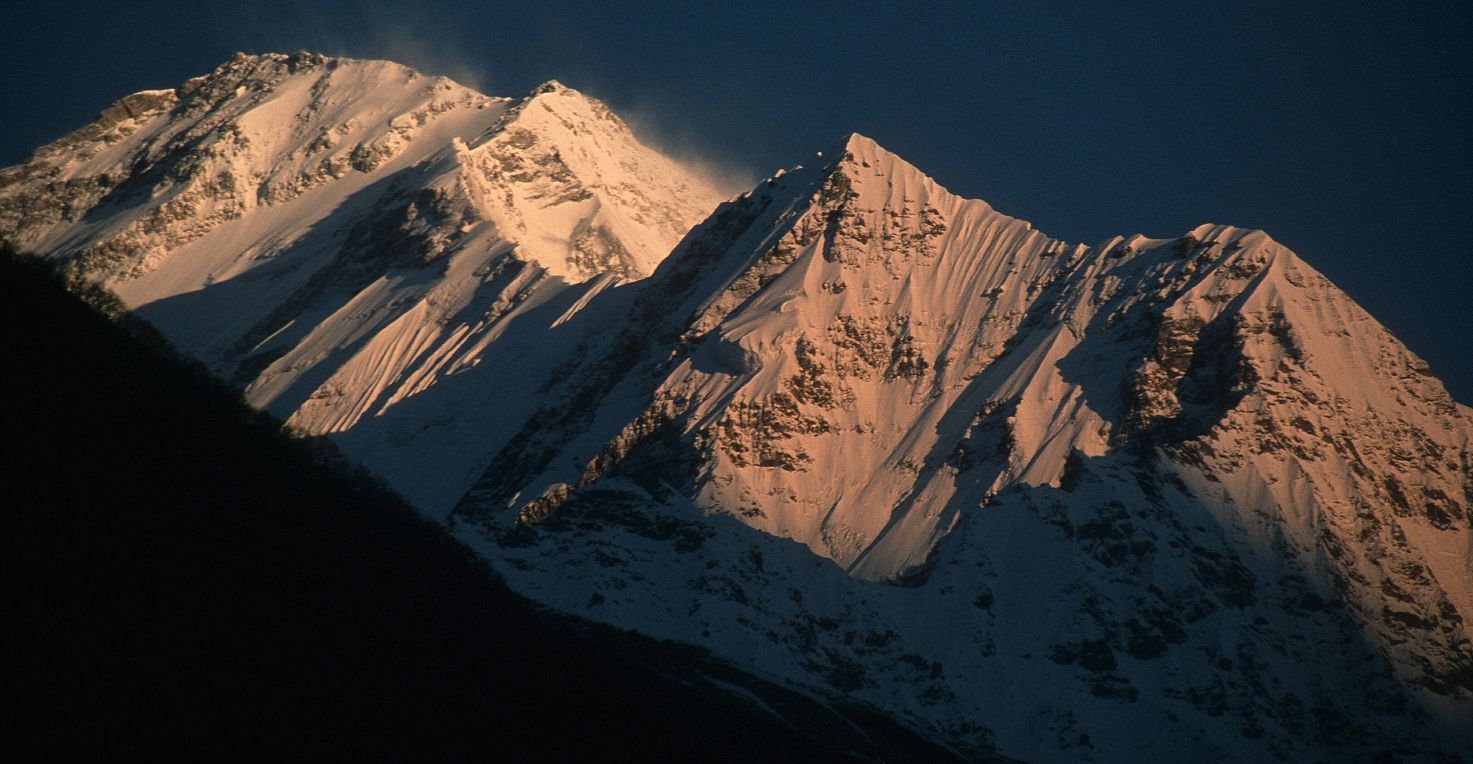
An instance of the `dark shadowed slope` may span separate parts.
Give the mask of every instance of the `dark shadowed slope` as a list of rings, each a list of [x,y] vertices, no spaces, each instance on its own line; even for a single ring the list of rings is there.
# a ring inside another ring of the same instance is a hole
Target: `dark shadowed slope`
[[[6,254],[0,267],[0,323],[8,370],[0,384],[13,455],[6,469],[13,579],[18,585],[7,620],[20,639],[7,682],[17,706],[15,747],[30,755],[69,757],[321,755],[433,758],[479,755],[550,758],[947,760],[948,754],[871,710],[832,704],[770,685],[687,649],[541,611],[505,589],[470,553],[363,474],[324,466],[202,370],[108,321],[64,291],[42,266]]]

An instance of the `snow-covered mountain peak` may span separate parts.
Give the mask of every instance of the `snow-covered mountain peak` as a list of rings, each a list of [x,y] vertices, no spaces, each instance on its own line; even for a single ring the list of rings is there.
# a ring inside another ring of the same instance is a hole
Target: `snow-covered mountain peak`
[[[335,58],[302,54],[237,55],[207,75],[189,80],[172,91],[153,91],[128,97],[88,126],[39,151],[29,163],[6,171],[0,190],[0,234],[20,246],[66,255],[79,271],[124,285],[125,297],[138,303],[224,275],[235,267],[207,260],[238,255],[230,247],[178,261],[178,251],[224,227],[236,239],[263,221],[285,217],[255,211],[288,207],[296,219],[324,213],[378,179],[423,160],[436,148],[498,108],[499,103],[444,78],[429,78],[394,62]],[[170,273],[148,279],[168,259],[176,262]]]
[[[551,80],[508,109],[503,117],[460,155],[463,184],[478,209],[518,244],[518,255],[569,281],[582,281],[608,272],[626,280],[649,274],[681,236],[720,200],[720,194],[710,182],[642,144],[625,123],[601,102]]]
[[[961,198],[942,186],[920,169],[867,136],[852,132],[833,149],[822,154],[823,158],[829,160],[829,172],[842,174],[851,193],[869,197],[867,204],[874,206],[930,205],[939,208],[964,205],[978,211],[992,208],[983,200]]]
[[[1402,679],[1427,688],[1426,709],[1467,716],[1473,666],[1464,614],[1473,611],[1473,419],[1393,336],[1295,254],[1262,232],[1206,223],[1176,237],[1116,236],[1091,247],[1054,240],[979,201],[959,197],[866,137],[852,135],[807,166],[779,173],[719,208],[640,286],[625,323],[590,340],[540,385],[542,405],[527,414],[453,512],[526,587],[563,606],[632,626],[660,622],[662,635],[702,640],[736,656],[755,650],[795,673],[812,672],[960,727],[1029,688],[1079,684],[1079,697],[1062,706],[1038,693],[1038,707],[1059,708],[1060,751],[1011,749],[1067,761],[1078,708],[1100,713],[1089,734],[1100,751],[1186,750],[1201,729],[1178,719],[1233,710],[1283,752],[1302,745],[1299,707]],[[888,628],[898,635],[893,656],[934,655],[930,676],[868,684]],[[1411,723],[1395,709],[1368,713],[1364,742]],[[1170,731],[1147,743],[1119,731],[1144,712]],[[1350,645],[1342,668],[1305,671],[1327,645]],[[842,589],[814,569],[903,586]],[[770,538],[790,539],[837,566],[818,565]],[[1209,743],[1220,754],[1244,744],[1233,730]],[[871,647],[860,646],[850,629],[876,629]],[[848,624],[823,637],[824,617]],[[758,602],[752,580],[775,587]],[[728,531],[737,522],[762,534]],[[794,555],[779,572],[774,556]]]
[[[1052,277],[1062,245],[977,201],[958,198],[903,160],[861,135],[851,135],[824,165],[777,176],[716,216],[709,234],[699,228],[645,290],[685,301],[691,307],[659,310],[669,320],[690,322],[669,332],[700,340],[653,395],[656,401],[687,401],[677,420],[709,454],[709,468],[693,478],[697,503],[714,512],[736,514],[757,528],[797,540],[866,578],[889,578],[921,563],[956,515],[907,498],[919,474],[940,466],[935,432],[950,404],[968,388]],[[579,479],[547,474],[547,484],[590,479],[587,469]],[[791,497],[779,505],[756,498],[771,494]],[[832,478],[841,468],[857,479],[840,483]],[[671,416],[663,402],[645,416]]]
[[[839,165],[854,165],[876,169],[875,175],[902,175],[913,173],[924,175],[921,171],[902,158],[886,149],[873,139],[853,131],[831,149],[824,153],[825,157],[832,156]]]
[[[558,80],[554,79],[549,79],[533,89],[529,94],[529,97],[550,93],[557,93],[572,90]]]
[[[0,171],[0,239],[66,261],[75,272],[107,282],[180,345],[246,386],[252,402],[290,414],[307,405],[292,424],[313,433],[345,429],[388,399],[425,389],[441,374],[476,363],[483,347],[454,332],[485,332],[518,304],[538,304],[575,282],[633,278],[648,272],[721,197],[699,174],[643,145],[602,103],[560,85],[543,86],[523,99],[489,98],[443,77],[428,77],[398,63],[300,54],[239,55],[176,88],[129,95],[92,124],[42,149],[25,165]],[[332,377],[332,370],[364,342],[373,348],[349,381]],[[442,356],[425,359],[423,344],[398,345],[408,336],[449,341]],[[384,331],[383,348],[369,340]]]
[[[498,125],[494,126],[492,130],[498,130],[515,121],[523,121],[523,127],[529,128],[541,124],[538,117],[547,113],[555,114],[561,119],[576,121],[592,118],[609,120],[623,129],[628,129],[601,101],[565,85],[557,80],[549,80],[534,88],[516,102]],[[540,104],[541,110],[530,108],[535,104]]]
[[[30,163],[0,173],[0,233],[23,247],[68,252],[84,272],[119,282],[139,282],[180,248],[223,227],[238,229],[254,209],[287,205],[305,194],[323,212],[373,183],[421,163],[436,177],[454,172],[459,188],[441,191],[462,200],[477,221],[489,221],[497,230],[478,237],[516,243],[516,255],[570,280],[581,281],[607,272],[626,279],[648,273],[685,231],[721,197],[707,180],[646,146],[603,104],[552,80],[520,100],[488,98],[443,77],[427,77],[398,63],[301,54],[238,54],[212,71],[172,90],[148,91],[127,97],[86,128],[39,151]],[[160,292],[152,286],[133,283],[123,287],[129,299],[148,300]],[[195,286],[224,274],[214,266],[188,268]],[[122,201],[134,186],[148,186],[150,198],[139,204]],[[113,216],[92,211],[98,204],[119,209]]]

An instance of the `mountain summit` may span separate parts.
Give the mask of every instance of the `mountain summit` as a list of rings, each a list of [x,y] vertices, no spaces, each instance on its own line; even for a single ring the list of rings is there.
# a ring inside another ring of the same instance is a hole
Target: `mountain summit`
[[[1473,411],[1453,401],[1423,363],[1339,289],[1266,233],[1209,223],[1167,238],[1116,236],[1092,246],[1055,240],[979,201],[958,197],[867,137],[852,134],[812,165],[780,173],[723,203],[689,171],[643,147],[605,107],[553,81],[520,100],[491,99],[386,63],[269,56],[240,58],[176,91],[132,96],[95,123],[0,176],[0,233],[110,284],[144,316],[305,434],[326,435],[495,563],[515,588],[559,608],[659,636],[697,643],[771,674],[847,693],[895,712],[958,747],[1028,759],[1453,755],[1473,749],[1473,641]],[[326,148],[307,138],[344,129]]]
[[[444,77],[429,78],[398,64],[301,54],[238,55],[215,71],[170,90],[147,91],[126,97],[87,127],[37,151],[31,160],[0,175],[0,232],[19,246],[67,252],[81,270],[108,278],[142,304],[178,291],[187,281],[224,280],[250,267],[235,261],[217,262],[185,248],[203,238],[226,239],[260,259],[274,256],[303,234],[291,226],[317,221],[341,207],[385,206],[385,192],[408,185],[406,171],[435,178],[415,178],[416,191],[434,191],[438,208],[423,199],[415,212],[460,213],[462,219],[439,221],[448,230],[420,231],[420,258],[430,260],[461,239],[475,238],[484,217],[496,224],[495,238],[554,274],[581,281],[608,272],[627,278],[646,275],[680,236],[719,199],[708,183],[641,144],[603,104],[556,82],[545,83],[523,99],[487,98]],[[145,278],[169,261],[168,275]]]
[[[486,97],[442,77],[430,78],[395,63],[300,55],[238,55],[211,73],[175,88],[130,95],[88,127],[37,151],[29,163],[0,173],[0,239],[62,259],[75,274],[103,281],[184,349],[246,387],[251,402],[279,413],[312,434],[346,430],[361,417],[478,361],[487,337],[507,314],[646,274],[720,198],[706,180],[643,145],[600,102],[553,82],[519,100]]]

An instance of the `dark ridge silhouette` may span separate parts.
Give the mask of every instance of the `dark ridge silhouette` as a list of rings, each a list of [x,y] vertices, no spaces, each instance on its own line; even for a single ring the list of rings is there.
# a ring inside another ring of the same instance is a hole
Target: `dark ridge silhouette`
[[[473,554],[361,470],[324,462],[312,445],[285,437],[277,421],[244,405],[232,389],[177,353],[101,289],[82,289],[83,304],[42,261],[0,252],[0,322],[7,367],[0,383],[10,446],[5,504],[20,527],[7,533],[14,591],[7,621],[17,640],[7,683],[12,699],[10,748],[28,758],[454,758],[704,760],[951,760],[959,757],[868,707],[784,689],[714,660],[698,649],[658,641],[540,609],[506,589]]]

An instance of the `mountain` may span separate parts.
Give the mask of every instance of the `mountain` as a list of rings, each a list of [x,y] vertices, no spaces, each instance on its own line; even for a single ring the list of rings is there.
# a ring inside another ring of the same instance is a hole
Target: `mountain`
[[[853,135],[820,165],[776,177],[716,211],[645,283],[618,334],[549,381],[547,398],[459,504],[453,518],[519,589],[558,606],[746,657],[776,674],[822,679],[962,739],[987,739],[1022,759],[1178,757],[1190,749],[1222,758],[1467,750],[1473,702],[1473,653],[1464,619],[1473,607],[1472,417],[1391,334],[1304,262],[1263,233],[1207,224],[1171,240],[1119,236],[1092,248],[1055,241],[977,201],[960,199],[868,139]],[[803,550],[763,542],[773,536],[795,540]],[[733,532],[732,521],[764,533]]]
[[[464,547],[366,475],[326,463],[279,433],[280,422],[246,407],[230,389],[166,350],[140,326],[110,323],[68,294],[46,268],[0,252],[0,331],[14,367],[29,370],[0,382],[13,407],[7,424],[27,445],[11,457],[9,562],[20,583],[10,609],[15,658],[7,674],[15,728],[7,747],[27,758],[400,758],[501,756],[541,759],[956,761],[960,758],[869,708],[830,696],[788,690],[691,649],[552,613],[510,592]]]
[[[1473,529],[1473,411],[1453,401],[1425,365],[1341,291],[1264,232],[1207,224],[1172,238],[1115,237],[1091,247],[1054,240],[979,201],[959,198],[871,140],[857,135],[721,204],[692,173],[644,148],[598,103],[552,83],[513,105],[448,84],[336,89],[380,71],[418,83],[396,65],[299,56],[242,57],[168,95],[134,95],[87,128],[0,175],[0,234],[112,287],[142,316],[303,434],[328,437],[490,561],[514,589],[564,611],[710,649],[767,674],[874,703],[977,757],[994,751],[1024,759],[1473,757]],[[235,124],[357,124],[334,152],[394,144],[395,157],[210,227],[215,207],[202,201],[157,227],[174,229],[132,259],[106,259],[183,187],[160,178],[210,161],[253,167],[250,178],[299,177],[288,152],[260,153],[191,105],[198,92],[218,92]],[[420,97],[454,102],[401,134],[358,112],[377,103],[418,114]],[[134,179],[94,198],[85,190],[119,174]]]
[[[61,256],[74,273],[105,283],[184,350],[245,388],[248,400],[311,434],[341,433],[481,361],[487,344],[507,334],[503,346],[523,338],[506,325],[522,312],[552,313],[541,329],[573,319],[591,296],[649,271],[721,198],[705,179],[639,143],[625,124],[600,103],[551,81],[521,99],[488,98],[444,78],[430,78],[391,62],[300,55],[237,56],[213,72],[175,88],[129,95],[87,127],[39,150],[28,163],[0,172],[0,236],[20,249]],[[399,465],[407,457],[457,467],[466,477],[403,488],[420,506],[448,508],[476,475],[475,454],[416,446],[368,462]],[[539,375],[541,337],[533,337],[525,369],[504,368],[507,378],[457,386],[452,410],[464,410],[486,394],[511,394],[521,377]],[[446,426],[471,434],[495,428],[495,422],[464,420]]]

